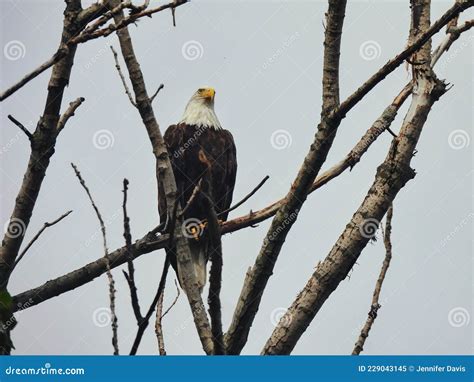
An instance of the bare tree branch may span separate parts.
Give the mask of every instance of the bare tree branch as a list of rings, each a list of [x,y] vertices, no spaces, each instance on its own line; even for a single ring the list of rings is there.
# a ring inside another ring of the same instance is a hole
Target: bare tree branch
[[[163,319],[171,310],[176,304],[180,296],[180,289],[176,280],[176,278],[174,281],[177,292],[177,294],[174,300],[161,316],[161,319]]]
[[[230,354],[238,354],[244,345],[268,280],[271,274],[287,234],[291,229],[305,200],[313,182],[325,160],[342,118],[374,87],[406,59],[423,46],[429,39],[433,35],[463,10],[474,5],[474,0],[456,2],[432,27],[425,30],[414,39],[410,39],[408,47],[401,53],[387,63],[339,106],[329,112],[324,103],[334,103],[337,97],[327,94],[323,102],[322,118],[317,131],[314,141],[284,202],[277,212],[273,220],[262,247],[254,265],[246,276],[241,294],[235,310],[231,325],[225,337],[227,349]],[[338,46],[334,40],[336,32],[342,28],[327,26],[325,33],[325,56],[336,58],[340,55],[326,51],[337,50]],[[342,23],[344,11],[345,2],[329,2],[329,9],[327,15],[327,23]],[[337,78],[334,74],[336,70],[331,60],[325,59],[325,64],[331,63],[332,68],[324,71],[324,75],[331,75],[333,80]],[[333,84],[336,94],[338,88],[337,84]]]
[[[226,350],[227,354],[239,354],[245,344],[264,291],[287,235],[297,218],[299,211],[302,206],[319,171],[325,160],[336,134],[339,122],[330,121],[327,117],[330,108],[337,106],[339,98],[339,87],[338,80],[340,49],[340,43],[345,12],[346,0],[329,0],[328,11],[326,15],[328,26],[325,31],[324,50],[324,62],[323,75],[329,77],[323,79],[323,96],[322,119],[310,149],[284,201],[274,217],[253,267],[247,272],[239,299],[235,309],[231,324],[225,336]],[[334,92],[330,95],[330,86]]]
[[[129,99],[131,103],[134,107],[138,107],[130,91],[126,82],[126,80],[123,74],[118,60],[118,56],[117,53],[113,47],[114,46],[110,46],[111,49],[114,57],[115,62],[115,66],[117,70],[123,85],[125,92]]]
[[[112,343],[114,350],[114,355],[119,355],[118,340],[118,329],[116,312],[115,307],[115,282],[111,272],[107,242],[105,224],[100,212],[88,188],[77,167],[72,162],[71,165],[74,170],[75,174],[86,193],[98,219],[102,235],[103,242],[104,258],[105,258],[107,271],[106,270],[109,286],[109,294],[111,315],[112,331]]]
[[[166,355],[166,351],[165,349],[163,332],[162,327],[162,320],[170,311],[174,307],[178,300],[180,296],[180,289],[176,280],[174,281],[177,293],[175,298],[171,304],[164,313],[162,312],[163,308],[163,303],[164,293],[162,293],[157,305],[156,321],[155,326],[155,333],[157,337],[159,352],[160,355]]]
[[[391,105],[387,107],[379,118],[373,124],[345,158],[317,177],[310,189],[310,193],[315,191],[348,169],[356,165],[360,159],[383,131],[394,119],[399,108],[411,93],[413,85],[409,82],[395,98]],[[91,281],[105,272],[105,264],[103,259],[98,259],[74,271],[47,282],[40,286],[15,296],[14,300],[19,307],[14,309],[24,309],[38,304],[44,301],[74,289]],[[284,198],[257,211],[221,223],[221,233],[225,234],[237,231],[244,228],[251,227],[275,215],[285,199]],[[155,238],[155,231],[151,231],[152,235],[148,234],[135,242],[132,246],[131,252],[134,258],[166,247],[169,239],[168,233]],[[127,253],[126,248],[122,247],[110,253],[111,267],[117,267],[127,262]],[[29,301],[28,305],[24,306]]]
[[[148,327],[149,321],[160,299],[163,295],[166,284],[166,280],[170,264],[168,256],[167,256],[164,263],[161,277],[157,291],[152,302],[149,307],[148,311],[138,325],[137,333],[131,349],[130,351],[130,355],[136,355],[144,333],[147,327]]]
[[[20,122],[11,115],[8,115],[8,119],[12,122],[27,136],[30,141],[30,143],[33,139],[33,134]]]
[[[381,306],[379,303],[379,299],[383,283],[391,261],[392,257],[391,231],[392,229],[393,205],[390,205],[387,213],[384,237],[384,243],[386,252],[379,276],[377,280],[373,294],[371,306],[368,317],[352,352],[352,355],[359,355],[363,348],[367,338]]]
[[[58,133],[62,131],[69,119],[73,116],[74,116],[75,112],[79,106],[83,103],[85,99],[82,97],[78,98],[69,104],[69,106],[65,112],[60,117],[57,125],[57,129]]]
[[[68,52],[63,61],[54,65],[48,86],[48,91],[43,113],[33,134],[31,145],[31,153],[21,186],[16,198],[9,225],[3,238],[0,250],[0,291],[8,293],[7,288],[8,280],[24,238],[25,233],[28,227],[37,198],[51,157],[52,157],[57,136],[56,128],[59,116],[64,90],[69,81],[75,53],[75,48]],[[81,0],[68,0],[66,4],[65,15],[61,39],[61,44],[78,32],[77,17],[81,10]],[[13,345],[10,338],[11,326],[7,326],[0,330],[0,354],[10,354]],[[0,320],[2,324],[12,318],[9,312],[4,312]],[[19,231],[12,235],[10,230],[20,227]]]
[[[431,62],[431,66],[433,67],[439,59],[444,52],[448,51],[452,44],[459,38],[462,33],[467,31],[473,27],[474,27],[474,20],[467,21],[461,25],[457,27],[457,17],[451,21],[453,22],[448,24],[446,32],[447,35],[440,45],[435,49],[432,55]]]
[[[150,101],[153,102],[155,98],[164,87],[164,84],[160,84],[159,86],[153,95],[151,96]],[[173,9],[174,11],[174,8]]]
[[[330,111],[339,106],[339,66],[341,39],[346,6],[346,1],[333,2],[329,1],[328,13],[326,13],[326,23],[324,45],[324,58],[323,65],[322,88],[322,114],[327,116]]]
[[[410,43],[405,50],[389,61],[378,71],[373,75],[351,95],[337,108],[331,114],[331,118],[344,118],[347,113],[372,89],[403,62],[408,59],[428,41],[432,36],[438,32],[452,20],[458,16],[463,11],[474,6],[474,0],[456,0],[452,7],[447,10],[431,27],[426,30],[415,39],[410,39]]]
[[[62,42],[56,53],[49,59],[0,94],[0,102],[3,101],[36,77],[71,54],[71,50],[75,50],[77,45],[100,37],[105,37],[120,29],[124,28],[128,25],[135,22],[140,18],[147,16],[150,17],[154,14],[169,9],[173,9],[188,2],[188,0],[176,0],[167,4],[150,9],[141,11],[123,19],[120,23],[110,25],[101,29],[99,28],[104,25],[112,18],[114,14],[126,8],[135,8],[130,0],[120,4],[115,8],[104,14],[106,6],[98,4],[90,6],[90,8],[78,13],[75,25],[79,27],[77,31],[67,40]],[[81,34],[80,32],[93,17],[103,15],[96,22],[89,25]]]
[[[55,220],[51,222],[45,222],[43,226],[36,234],[27,245],[19,255],[16,260],[13,268],[15,268],[31,247],[46,229],[58,223],[66,217],[71,213],[74,211],[70,210],[59,217]]]
[[[224,214],[227,214],[232,211],[236,209],[242,205],[254,195],[265,183],[269,178],[268,174],[262,180],[254,189],[241,200],[226,210],[225,210],[221,212],[217,215],[218,217]]]
[[[367,195],[324,261],[318,264],[314,273],[280,321],[262,350],[262,354],[289,354],[301,336],[326,300],[348,274],[368,242],[375,233],[374,227],[382,218],[398,193],[415,174],[414,170],[409,166],[422,130],[432,106],[446,92],[446,85],[437,79],[430,67],[430,55],[431,45],[428,41],[415,56],[416,62],[424,63],[413,67],[414,77],[413,98],[398,137],[394,138],[386,159],[379,167],[374,181]],[[409,43],[429,29],[429,0],[411,0],[416,2],[412,8],[419,11],[413,12]]]
[[[129,183],[127,179],[123,179],[123,203],[122,205],[124,221],[124,237],[126,245],[128,258],[127,265],[128,263],[128,273],[123,270],[123,273],[129,286],[131,298],[131,302],[133,311],[138,325],[143,319],[141,313],[135,281],[134,273],[135,273],[133,261],[133,255],[131,254],[132,240],[130,229],[130,220],[127,213],[127,199],[128,185]]]
[[[159,354],[162,356],[166,355],[166,353],[164,341],[164,337],[162,325],[162,311],[163,307],[164,293],[162,293],[158,301],[156,312],[155,330],[155,334],[157,338],[158,348]],[[179,292],[179,287],[178,290]]]

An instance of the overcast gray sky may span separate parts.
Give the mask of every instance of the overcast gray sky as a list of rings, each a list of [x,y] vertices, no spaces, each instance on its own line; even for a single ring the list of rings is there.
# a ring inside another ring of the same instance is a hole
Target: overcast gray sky
[[[238,201],[267,174],[271,179],[250,201],[231,214],[233,218],[267,205],[286,194],[311,142],[320,113],[323,24],[326,1],[194,1],[177,9],[177,28],[173,28],[170,12],[164,12],[130,27],[134,44],[150,93],[162,82],[166,85],[153,104],[162,129],[178,121],[191,94],[203,84],[217,88],[216,111],[223,126],[233,133],[237,147],[239,167],[234,197]],[[365,347],[366,354],[464,354],[472,352],[472,225],[473,221],[472,194],[473,31],[466,33],[439,62],[436,72],[455,86],[437,103],[430,114],[412,164],[418,174],[398,195],[394,205],[393,234],[394,256],[381,294],[382,307]],[[130,179],[129,210],[134,240],[157,224],[154,162],[147,136],[136,110],[130,105],[117,75],[109,45],[118,46],[115,35],[80,45],[63,105],[82,95],[86,100],[60,136],[26,236],[26,243],[46,221],[51,221],[69,209],[75,210],[66,220],[45,232],[13,273],[9,290],[14,295],[79,267],[103,255],[97,219],[69,164],[74,161],[82,172],[107,223],[110,249],[122,246],[122,178]],[[310,196],[288,237],[264,295],[244,354],[259,353],[279,317],[302,289],[318,261],[323,260],[364,197],[389,146],[391,136],[384,133],[357,166]],[[106,276],[80,288],[17,314],[19,322],[12,335],[17,354],[112,354],[107,314],[108,296]],[[409,24],[409,1],[349,1],[346,14],[341,54],[341,98],[350,94],[378,68],[405,47]],[[368,312],[374,284],[385,253],[381,239],[366,247],[352,273],[329,298],[294,350],[294,354],[349,354]],[[2,90],[51,56],[56,49],[62,25],[63,0],[1,0],[1,86]],[[28,140],[5,118],[10,113],[32,129],[44,107],[49,70],[1,104],[0,177],[1,181],[0,226],[7,224],[28,158]],[[224,328],[228,327],[248,267],[253,264],[270,221],[223,237],[224,257],[222,298]],[[409,79],[406,67],[400,67],[353,109],[342,124],[325,166],[331,166],[343,157]],[[163,322],[168,354],[203,354],[184,294]],[[136,260],[136,275],[142,307],[146,309],[156,290],[165,253],[159,250]],[[118,322],[121,353],[128,353],[136,330],[128,290],[120,269],[116,269]],[[139,353],[155,354],[158,348],[152,327],[146,333]],[[165,307],[175,298],[174,271],[168,279]],[[443,13],[453,2],[433,1],[433,20]],[[391,127],[398,132],[407,105]],[[462,17],[472,19],[472,11]]]

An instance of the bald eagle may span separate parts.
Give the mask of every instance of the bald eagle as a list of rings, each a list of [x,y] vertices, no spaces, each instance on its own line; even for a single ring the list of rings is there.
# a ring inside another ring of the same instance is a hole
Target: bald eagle
[[[206,224],[208,212],[203,201],[201,192],[194,192],[206,173],[208,187],[206,191],[214,208],[219,220],[225,221],[232,201],[237,169],[236,150],[232,134],[228,131],[223,129],[214,110],[215,89],[206,87],[199,89],[193,94],[186,107],[182,118],[178,124],[172,125],[165,132],[164,139],[171,161],[172,167],[176,181],[179,201],[183,209],[192,200],[187,207],[184,215],[183,232],[188,239],[192,257],[194,272],[201,293],[206,281],[207,270],[206,266],[210,256],[209,249],[209,240]],[[164,190],[160,186],[159,191],[159,208],[161,222],[165,221],[167,212],[164,194]],[[169,259],[180,281],[179,270],[175,254],[169,251]]]

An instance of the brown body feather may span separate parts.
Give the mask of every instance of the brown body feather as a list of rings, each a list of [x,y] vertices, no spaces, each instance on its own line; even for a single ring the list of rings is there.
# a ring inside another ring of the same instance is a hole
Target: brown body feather
[[[209,171],[209,194],[217,214],[227,210],[231,205],[237,170],[236,150],[232,134],[226,130],[182,124],[172,125],[166,130],[164,138],[170,157],[177,185],[179,203],[183,209],[191,197],[196,186],[207,170]],[[198,269],[196,275],[201,288],[205,285],[205,265],[209,257],[207,252],[208,242],[206,233],[204,229],[202,234],[195,238],[189,238],[190,249]],[[202,195],[197,195],[189,205],[184,216],[185,221],[192,219],[201,221],[205,220],[208,214],[202,202]],[[166,219],[166,203],[163,190],[159,187],[159,204],[160,218],[163,223]],[[179,275],[175,256],[170,252],[170,261],[177,274]],[[227,213],[218,216],[220,220],[227,220]]]

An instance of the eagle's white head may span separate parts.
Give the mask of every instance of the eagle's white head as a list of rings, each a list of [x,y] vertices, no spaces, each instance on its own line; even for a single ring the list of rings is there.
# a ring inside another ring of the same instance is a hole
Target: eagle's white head
[[[182,118],[179,122],[190,125],[194,125],[200,127],[207,127],[219,130],[222,128],[214,110],[215,89],[208,87],[204,87],[197,90],[190,99],[186,107]]]

